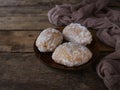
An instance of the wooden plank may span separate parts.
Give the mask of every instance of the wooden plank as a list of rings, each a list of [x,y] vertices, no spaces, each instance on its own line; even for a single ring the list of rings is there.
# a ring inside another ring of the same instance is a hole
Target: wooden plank
[[[82,1],[83,0],[0,0],[0,6],[18,6],[31,5],[47,5],[52,6],[56,4],[70,3],[78,3]],[[120,6],[120,4],[118,4],[119,0],[109,0],[111,1],[111,5],[109,6],[113,5],[111,6]],[[115,4],[113,4],[114,1]],[[117,2],[117,3],[116,4],[116,2]]]
[[[0,31],[0,39],[1,37],[0,42],[0,51],[3,52],[33,52],[33,44],[35,40],[41,31],[42,30],[34,31],[29,31],[25,30],[27,31]],[[96,45],[98,48],[100,52],[110,52],[114,51],[114,49],[109,47],[109,46],[104,45],[101,41],[100,43],[98,40],[94,43],[96,43]],[[96,37],[95,35],[94,33],[94,37]]]
[[[61,0],[63,1],[57,0],[0,0],[0,6],[19,6],[23,5],[21,6],[26,5],[53,5],[57,4],[70,3],[76,3],[81,1],[83,0]]]
[[[50,8],[51,7],[45,6],[29,6],[31,7],[27,6],[28,7],[24,6],[26,7],[0,7],[0,30],[4,30],[17,29],[28,29],[26,30],[33,29],[39,29],[43,28],[42,29],[47,27],[52,26],[49,22],[48,20],[47,13]]]
[[[33,52],[33,45],[35,38],[39,35],[40,31],[0,31],[0,39],[1,37],[0,42],[0,51],[3,52]]]
[[[32,14],[32,15],[36,14],[47,15],[47,13],[50,8],[49,6],[28,6],[16,7],[12,6],[14,7],[0,7],[0,17],[14,16],[17,15],[18,16],[19,14],[19,17],[22,13],[22,15],[27,14],[28,15]]]
[[[21,15],[22,13],[22,15],[27,14],[27,15],[34,14],[38,14],[47,15],[47,12],[53,7],[55,6],[53,5],[54,6],[49,6],[49,4],[47,5],[42,5],[28,6],[18,6],[4,7],[0,7],[0,17],[13,16],[17,15]],[[115,4],[119,5],[119,3],[111,3],[114,4],[110,6],[112,6],[113,8],[114,5]],[[119,7],[116,7],[119,11],[120,9]]]
[[[42,29],[47,27],[52,26],[49,22],[48,20],[47,13],[50,8],[51,7],[45,6],[23,6],[21,7],[0,7],[0,30],[4,30],[17,29],[28,29],[26,30],[33,29],[39,29],[43,28]]]
[[[41,29],[46,28],[52,26],[49,22],[47,16],[48,15],[34,14],[36,15],[32,14],[27,14],[25,15],[16,15],[4,17],[0,17],[0,30],[4,30],[17,29],[26,29],[28,30],[31,29],[29,30],[34,29]]]
[[[0,64],[0,90],[38,90],[80,90],[107,90],[102,81],[98,76],[96,72],[93,70],[91,66],[90,66],[79,71],[73,72],[62,71],[50,68],[41,63],[31,52],[31,54],[25,53],[24,54],[20,53],[0,53],[0,59],[1,57]]]

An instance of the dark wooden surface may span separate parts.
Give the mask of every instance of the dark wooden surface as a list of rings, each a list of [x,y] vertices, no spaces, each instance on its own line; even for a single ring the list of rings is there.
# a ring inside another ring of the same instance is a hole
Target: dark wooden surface
[[[80,1],[81,0],[61,0],[63,1],[57,0],[0,0],[0,90],[107,90],[103,82],[98,76],[93,66],[89,66],[88,68],[84,68],[84,69],[77,72],[67,72],[54,69],[50,68],[39,61],[36,57],[33,50],[33,44],[35,39],[44,28],[51,27],[55,27],[50,24],[47,18],[47,13],[50,8],[54,7],[55,4],[70,3],[76,3]],[[98,59],[97,58],[98,61],[106,55],[111,52],[115,50],[105,45],[98,40],[97,43],[97,47],[99,48],[100,52]],[[112,2],[110,6],[115,7],[119,9],[120,4],[116,3],[112,0],[111,2]],[[115,0],[117,1],[119,2],[119,0]]]

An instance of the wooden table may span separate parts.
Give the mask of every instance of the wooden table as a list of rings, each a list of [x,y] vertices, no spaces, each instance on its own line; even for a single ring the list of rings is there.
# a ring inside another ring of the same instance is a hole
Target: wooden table
[[[47,13],[49,9],[53,7],[56,3],[59,4],[64,3],[62,2],[67,2],[67,0],[64,0],[60,2],[60,0],[49,0],[0,0],[0,90],[107,90],[103,82],[98,76],[95,70],[96,69],[91,66],[89,67],[77,72],[67,72],[54,69],[50,68],[39,61],[34,54],[33,47],[33,43],[35,39],[44,28],[50,27],[54,27],[49,22],[47,18]],[[98,59],[99,60],[109,53],[115,50],[105,45],[98,40],[97,43],[98,49],[99,47],[100,53]],[[79,0],[69,0],[70,2],[74,2]]]

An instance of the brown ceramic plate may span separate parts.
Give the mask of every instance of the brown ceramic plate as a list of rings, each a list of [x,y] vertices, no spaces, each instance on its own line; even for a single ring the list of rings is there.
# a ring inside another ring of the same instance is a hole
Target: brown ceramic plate
[[[93,40],[91,44],[86,46],[91,50],[91,51],[93,54],[92,58],[86,63],[82,65],[78,66],[70,67],[65,66],[57,63],[52,60],[52,52],[40,52],[36,46],[35,44],[36,40],[34,41],[34,45],[33,46],[35,54],[39,60],[46,64],[47,65],[54,68],[65,70],[79,70],[83,68],[92,64],[95,60],[98,54],[97,55],[98,50],[96,44],[96,42],[93,34]],[[56,29],[62,31],[62,29],[60,28],[58,28]]]

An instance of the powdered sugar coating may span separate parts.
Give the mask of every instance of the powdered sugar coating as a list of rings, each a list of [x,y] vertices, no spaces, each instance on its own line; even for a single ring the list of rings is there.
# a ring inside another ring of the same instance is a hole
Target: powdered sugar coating
[[[52,55],[52,58],[55,62],[69,67],[82,65],[83,64],[87,62],[91,59],[92,55],[91,51],[86,47],[81,45],[80,45],[70,42],[66,43],[64,43],[58,46],[55,50]]]
[[[91,34],[86,27],[79,25],[81,24],[75,23],[71,23],[71,24],[65,27],[63,31],[63,35],[66,40],[76,43],[83,45],[86,45],[91,43],[92,39],[92,35]]]
[[[57,30],[53,28],[48,28],[44,30],[43,30],[38,37],[36,41],[36,46],[38,47],[39,51],[44,52],[50,52],[54,51],[54,50],[58,45],[62,43],[63,38],[62,33]]]

